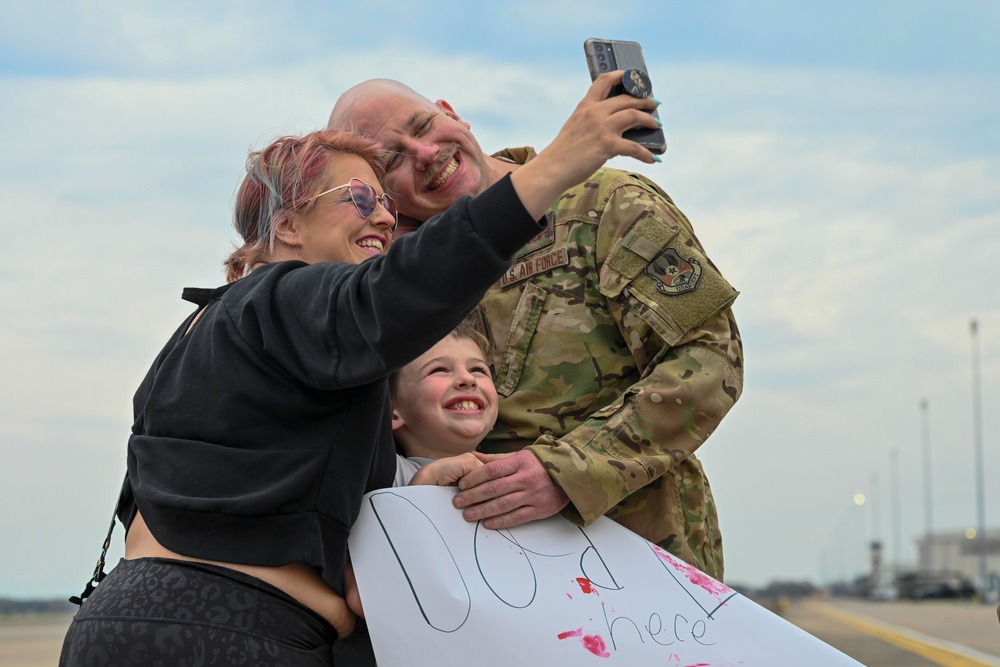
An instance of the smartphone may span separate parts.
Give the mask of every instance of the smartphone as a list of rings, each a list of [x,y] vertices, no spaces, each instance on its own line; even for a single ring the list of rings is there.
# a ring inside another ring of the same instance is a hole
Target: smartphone
[[[592,81],[600,74],[617,70],[638,70],[644,73],[650,78],[641,47],[637,42],[600,39],[591,38],[585,41],[584,48]],[[666,149],[665,137],[661,128],[653,129],[638,127],[624,131],[623,137],[635,141],[655,154],[663,154]],[[624,85],[616,85],[609,95],[627,94]],[[651,114],[659,120],[658,112],[654,109]],[[650,96],[652,91],[650,82]]]

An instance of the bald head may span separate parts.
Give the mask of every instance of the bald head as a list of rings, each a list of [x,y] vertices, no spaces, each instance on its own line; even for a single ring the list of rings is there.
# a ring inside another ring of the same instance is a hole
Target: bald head
[[[361,134],[380,142],[385,150],[385,186],[396,201],[400,213],[421,221],[444,211],[463,194],[476,195],[501,178],[511,167],[486,155],[473,135],[469,124],[461,119],[449,103],[443,100],[433,102],[402,83],[389,79],[373,79],[354,86],[342,94],[335,104],[329,120],[329,127]]]
[[[328,128],[359,133],[375,137],[377,133],[377,128],[368,128],[371,124],[371,116],[369,102],[380,100],[405,99],[415,102],[420,106],[435,107],[434,103],[401,82],[392,79],[380,78],[365,81],[355,85],[344,92],[335,103],[328,122]]]

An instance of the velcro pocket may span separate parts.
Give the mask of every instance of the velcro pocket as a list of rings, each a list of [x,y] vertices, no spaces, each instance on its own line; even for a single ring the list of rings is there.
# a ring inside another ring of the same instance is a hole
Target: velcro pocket
[[[646,211],[620,241],[615,243],[604,265],[605,269],[601,273],[600,291],[610,298],[617,297],[629,282],[637,276],[659,255],[661,251],[679,232],[678,228],[670,226],[655,218],[651,211]]]
[[[545,300],[546,292],[541,286],[529,282],[525,286],[514,312],[505,347],[500,358],[500,366],[497,371],[496,388],[499,394],[506,397],[511,395],[518,383],[522,372],[530,343],[537,326]]]
[[[739,294],[717,270],[698,245],[688,234],[651,216],[646,216],[638,221],[628,233],[612,249],[602,269],[600,286],[603,294],[637,315],[654,328],[665,342],[672,345],[715,313],[729,306]]]

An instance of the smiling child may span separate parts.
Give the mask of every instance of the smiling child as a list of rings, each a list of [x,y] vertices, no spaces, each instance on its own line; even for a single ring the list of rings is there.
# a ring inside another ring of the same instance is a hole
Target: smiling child
[[[401,455],[397,457],[396,487],[408,484],[416,472],[427,463],[448,457],[467,455],[474,466],[479,464],[471,453],[492,428],[497,419],[498,399],[487,360],[489,347],[488,339],[476,328],[473,318],[468,318],[428,351],[402,368],[390,378],[390,391],[393,434]]]

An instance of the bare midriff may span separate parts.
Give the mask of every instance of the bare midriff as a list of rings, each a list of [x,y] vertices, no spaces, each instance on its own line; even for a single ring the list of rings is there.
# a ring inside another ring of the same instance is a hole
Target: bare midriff
[[[125,558],[130,560],[151,557],[166,558],[210,564],[234,570],[259,579],[277,588],[326,619],[337,631],[342,638],[353,632],[355,618],[343,598],[325,583],[314,568],[304,563],[293,563],[276,567],[258,566],[201,559],[182,555],[165,548],[155,538],[138,512],[128,531],[125,547]]]

